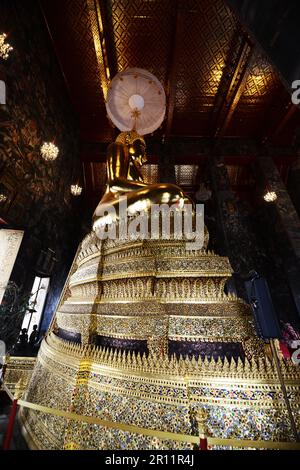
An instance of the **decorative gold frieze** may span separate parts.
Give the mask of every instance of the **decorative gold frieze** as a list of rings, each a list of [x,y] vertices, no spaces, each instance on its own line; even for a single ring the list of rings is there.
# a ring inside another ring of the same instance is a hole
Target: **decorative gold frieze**
[[[181,376],[190,376],[197,375],[203,377],[233,378],[245,380],[246,382],[253,380],[257,382],[261,380],[266,381],[269,379],[278,383],[277,373],[274,363],[266,357],[250,361],[246,358],[243,362],[241,359],[228,361],[220,358],[216,360],[188,358],[181,358],[177,360],[173,357],[161,357],[153,355],[147,357],[134,352],[118,351],[111,349],[92,346],[88,346],[82,347],[81,345],[68,342],[57,337],[52,332],[43,343],[42,350],[47,351],[51,349],[64,356],[69,356],[71,361],[86,357],[96,363],[100,363],[108,367],[133,371],[138,369],[141,372]],[[282,373],[286,381],[294,381],[296,385],[300,382],[300,369],[290,361],[281,360]]]

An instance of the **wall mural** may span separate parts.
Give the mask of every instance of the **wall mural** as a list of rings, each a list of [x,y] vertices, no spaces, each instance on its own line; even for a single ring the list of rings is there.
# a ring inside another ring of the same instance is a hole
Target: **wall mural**
[[[3,0],[1,4],[0,31],[8,32],[9,42],[14,48],[7,61],[0,60],[0,79],[6,82],[6,105],[0,105],[0,189],[7,196],[6,200],[0,203],[0,215],[12,228],[22,228],[25,232],[24,241],[12,275],[13,279],[26,290],[30,290],[35,275],[34,270],[35,264],[41,250],[51,248],[55,254],[56,263],[52,276],[49,297],[53,305],[47,305],[44,328],[49,321],[65,276],[75,252],[80,236],[79,209],[70,193],[70,184],[77,181],[80,174],[80,164],[78,150],[78,128],[67,92],[38,3],[34,1]],[[40,155],[40,147],[43,141],[54,141],[60,150],[59,157],[53,162],[45,162]]]
[[[21,243],[23,238],[24,232],[20,230],[8,230],[2,229],[0,232],[0,305],[11,274]]]

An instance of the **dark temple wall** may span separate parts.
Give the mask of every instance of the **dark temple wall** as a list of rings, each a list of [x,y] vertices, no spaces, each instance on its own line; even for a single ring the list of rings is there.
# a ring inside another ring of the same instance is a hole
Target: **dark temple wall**
[[[36,263],[41,264],[41,251],[54,250],[45,269],[52,272],[51,286],[44,315],[43,330],[47,327],[54,310],[81,235],[80,221],[81,205],[70,193],[70,184],[77,181],[81,171],[78,148],[78,134],[77,123],[68,96],[66,87],[37,0],[1,0],[0,9],[0,31],[8,34],[7,40],[14,48],[7,61],[0,59],[0,78],[6,82],[7,92],[6,106],[0,106],[0,188],[4,189],[8,197],[5,203],[0,204],[0,217],[8,223],[8,227],[24,229],[25,234],[11,279],[23,288],[24,293],[30,291],[36,271]],[[54,141],[61,151],[55,162],[45,162],[40,155],[40,147],[43,141]]]

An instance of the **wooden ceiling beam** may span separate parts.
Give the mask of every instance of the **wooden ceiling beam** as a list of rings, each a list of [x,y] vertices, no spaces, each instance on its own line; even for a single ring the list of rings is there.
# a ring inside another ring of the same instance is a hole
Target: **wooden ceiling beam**
[[[279,120],[272,127],[267,130],[266,134],[262,139],[262,143],[264,144],[268,142],[269,141],[271,141],[279,135],[280,135],[287,125],[298,109],[298,107],[294,105],[291,101],[289,101],[286,106],[283,114]]]
[[[169,70],[168,76],[167,91],[167,110],[166,114],[165,135],[166,141],[170,138],[173,120],[174,111],[175,105],[176,85],[177,65],[179,57],[179,47],[182,36],[183,26],[183,15],[184,3],[180,0],[176,0],[176,12],[174,29],[172,41],[171,40],[172,48],[170,56],[168,71]]]
[[[250,66],[253,58],[254,46],[248,37],[238,29],[234,38],[233,39],[233,47],[230,48],[228,55],[226,68],[225,67],[215,101],[213,125],[213,135],[215,138],[224,136],[237,106],[244,89],[248,75]]]
[[[113,53],[111,49],[113,43],[112,38],[113,34],[107,20],[107,13],[102,3],[97,0],[86,0],[89,14],[91,27],[94,43],[101,83],[104,99],[106,99],[107,93],[111,78],[116,72],[116,61]]]
[[[298,108],[294,104],[290,103],[289,104],[286,111],[286,112],[279,123],[278,124],[275,130],[273,135],[274,137],[280,134],[292,117]]]
[[[99,22],[101,20],[103,28],[103,46],[106,52],[106,59],[107,65],[109,69],[110,74],[109,81],[118,73],[118,61],[116,48],[115,43],[115,33],[112,18],[111,2],[107,1],[99,0],[95,0],[98,6],[97,10]]]

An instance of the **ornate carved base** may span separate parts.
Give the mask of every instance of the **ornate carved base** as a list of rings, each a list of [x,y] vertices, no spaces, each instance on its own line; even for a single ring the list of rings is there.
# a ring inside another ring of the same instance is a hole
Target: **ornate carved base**
[[[138,354],[120,353],[97,348],[86,348],[66,342],[50,334],[42,344],[34,374],[29,385],[25,399],[42,405],[83,415],[129,425],[127,430],[107,427],[70,420],[38,411],[22,409],[22,420],[29,444],[32,448],[47,449],[75,448],[80,449],[187,449],[193,445],[188,441],[177,441],[171,433],[197,435],[196,414],[203,409],[207,414],[206,423],[208,434],[214,437],[261,440],[292,440],[290,425],[275,368],[267,359],[256,361],[218,361],[179,359],[154,356],[142,357]],[[299,369],[282,361],[282,368],[296,421],[300,425]],[[170,438],[150,437],[144,432],[135,433],[135,426],[170,433]]]
[[[197,252],[187,251],[184,240],[107,240],[100,242],[92,233],[83,240],[76,256],[50,332],[42,345],[34,372],[25,397],[27,401],[46,407],[37,411],[24,408],[21,414],[29,445],[41,449],[186,449],[198,441],[197,416],[207,416],[206,430],[212,437],[263,440],[292,440],[290,425],[276,372],[264,353],[264,343],[255,336],[250,307],[236,296],[224,294],[224,286],[231,273],[231,268],[227,259],[206,251],[206,247]],[[281,363],[295,416],[299,424],[299,370],[290,364]],[[80,421],[78,415],[89,418],[89,422]]]

